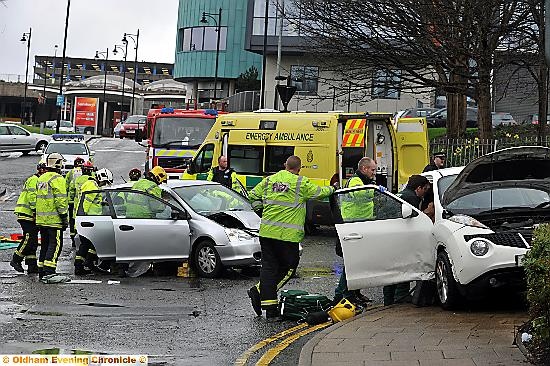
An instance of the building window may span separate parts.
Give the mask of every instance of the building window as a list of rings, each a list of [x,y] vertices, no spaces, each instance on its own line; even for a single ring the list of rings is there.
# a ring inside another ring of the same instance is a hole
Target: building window
[[[290,70],[292,85],[297,87],[297,92],[304,94],[316,94],[318,90],[318,86],[319,68],[316,66],[292,65]]]
[[[376,70],[373,75],[372,88],[372,98],[379,99],[400,99],[400,98],[401,71],[393,71],[385,69],[380,70]]]
[[[213,26],[206,26],[208,27],[198,26],[200,27],[181,28],[178,33],[178,52],[201,51],[215,51],[217,46],[217,27]],[[220,43],[219,50],[226,50],[227,31],[227,27],[220,27]]]
[[[278,7],[281,6],[280,1],[276,0],[269,0],[268,17],[268,28],[267,32],[268,36],[278,36],[281,25],[281,20],[283,23],[283,36],[299,36],[299,28],[298,26],[300,17],[299,13],[299,9],[296,8],[292,1],[288,0],[284,2],[285,12],[285,16],[281,17],[280,11]],[[254,11],[253,18],[252,35],[257,36],[264,36],[265,20],[265,6],[266,0],[254,0]]]

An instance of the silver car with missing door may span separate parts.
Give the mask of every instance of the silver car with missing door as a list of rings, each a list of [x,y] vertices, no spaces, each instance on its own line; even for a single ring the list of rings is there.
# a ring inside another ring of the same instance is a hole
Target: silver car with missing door
[[[162,199],[140,191],[132,190],[130,183],[98,191],[87,192],[82,195],[76,221],[78,234],[88,238],[95,246],[99,259],[112,259],[118,262],[148,261],[155,262],[180,261],[188,259],[200,276],[211,278],[219,276],[224,267],[244,267],[260,264],[261,254],[258,235],[260,218],[252,209],[246,198],[217,183],[206,181],[184,180],[172,180],[160,186],[163,191]],[[81,204],[89,195],[101,194],[101,206],[85,214]]]

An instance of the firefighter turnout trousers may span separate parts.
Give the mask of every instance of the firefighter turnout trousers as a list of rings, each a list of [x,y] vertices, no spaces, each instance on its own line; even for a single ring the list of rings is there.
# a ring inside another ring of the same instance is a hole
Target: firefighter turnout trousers
[[[41,275],[47,275],[56,273],[57,262],[62,249],[63,240],[62,233],[62,229],[53,227],[39,226],[39,230],[41,235],[41,247],[38,266]]]
[[[89,267],[92,265],[97,258],[95,248],[90,240],[83,236],[79,235],[80,240],[80,244],[76,253],[75,258],[74,264],[75,268],[83,268],[85,265]]]
[[[272,309],[276,309],[278,305],[277,291],[285,285],[294,274],[299,264],[299,244],[295,242],[288,242],[270,238],[260,237],[260,241],[262,256],[262,265],[260,273],[259,289],[262,309],[267,310]]]
[[[18,221],[21,226],[23,234],[23,237],[13,256],[13,260],[21,264],[24,258],[27,266],[35,267],[37,264],[37,259],[36,255],[38,244],[38,229],[34,222],[34,221],[20,219]]]

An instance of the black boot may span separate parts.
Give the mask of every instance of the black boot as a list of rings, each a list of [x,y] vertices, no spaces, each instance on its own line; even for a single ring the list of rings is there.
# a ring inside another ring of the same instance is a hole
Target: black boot
[[[12,259],[10,262],[10,264],[17,272],[24,273],[24,270],[22,266],[22,260],[15,254],[14,254]]]
[[[82,265],[80,265],[76,266],[75,264],[75,275],[87,275],[93,273],[89,270],[87,269]]]
[[[39,273],[39,268],[36,262],[27,262],[27,274],[35,274]]]
[[[247,292],[248,295],[251,301],[252,306],[257,316],[262,316],[261,301],[260,295],[256,286],[252,286]]]

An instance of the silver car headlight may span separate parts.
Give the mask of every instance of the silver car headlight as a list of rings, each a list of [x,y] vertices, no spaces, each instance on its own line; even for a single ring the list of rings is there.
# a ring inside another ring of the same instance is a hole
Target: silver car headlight
[[[472,241],[470,245],[470,249],[473,255],[478,256],[483,256],[488,253],[489,248],[489,244],[486,240],[476,239]]]
[[[477,220],[471,217],[466,215],[462,215],[458,214],[448,218],[448,220],[456,223],[468,226],[476,227],[481,228],[488,229],[488,227]]]
[[[254,237],[252,235],[240,229],[232,228],[226,228],[224,229],[228,237],[230,242],[236,242],[253,239],[252,238]]]

